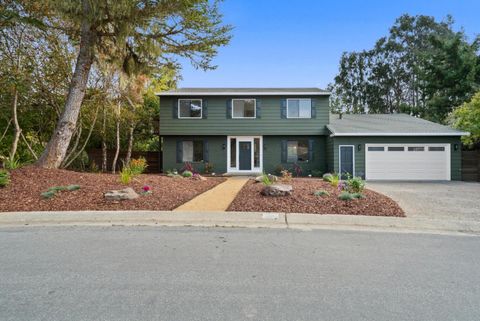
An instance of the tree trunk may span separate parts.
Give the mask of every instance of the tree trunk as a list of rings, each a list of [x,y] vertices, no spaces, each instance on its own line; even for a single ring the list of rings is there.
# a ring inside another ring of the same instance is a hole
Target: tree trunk
[[[119,101],[118,106],[116,122],[116,150],[113,162],[112,163],[112,173],[115,174],[116,170],[116,166],[120,150],[120,103]]]
[[[64,110],[57,123],[55,131],[52,136],[37,164],[38,165],[47,168],[58,168],[64,159],[77,122],[79,113],[84,96],[89,75],[94,57],[94,47],[96,39],[96,35],[88,18],[90,14],[90,5],[88,0],[82,0],[84,16],[81,27],[80,48],[75,69],[71,82]]]
[[[14,137],[9,157],[10,161],[14,161],[16,152],[17,151],[18,143],[20,139],[21,131],[21,129],[18,122],[17,112],[18,96],[18,91],[16,86],[15,85],[13,94],[12,111],[13,116],[14,132]]]
[[[106,109],[104,105],[103,107],[103,111],[102,130],[102,134],[101,132],[102,140],[102,172],[106,172],[107,170],[107,154],[106,135]]]
[[[132,153],[133,145],[134,136],[133,138],[134,130],[134,126],[133,122],[130,124],[129,131],[128,146],[125,160],[125,164],[128,165],[130,164],[131,157]]]

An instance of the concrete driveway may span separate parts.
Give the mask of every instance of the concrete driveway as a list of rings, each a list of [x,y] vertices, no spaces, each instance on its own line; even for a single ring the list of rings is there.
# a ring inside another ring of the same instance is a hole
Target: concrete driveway
[[[374,190],[390,197],[399,203],[406,213],[407,217],[418,218],[445,219],[472,221],[480,221],[480,183],[451,181],[439,182],[367,182],[367,188]]]

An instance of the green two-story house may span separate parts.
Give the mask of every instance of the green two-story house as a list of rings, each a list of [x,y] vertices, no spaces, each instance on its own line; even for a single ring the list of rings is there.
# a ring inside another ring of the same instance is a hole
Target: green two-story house
[[[179,169],[187,162],[191,163],[197,171],[203,172],[207,162],[217,174],[254,174],[263,172],[272,173],[278,168],[292,169],[296,165],[301,166],[304,175],[327,171],[353,174],[370,179],[443,180],[460,179],[461,135],[468,134],[451,128],[406,115],[329,115],[329,92],[316,88],[182,88],[175,90],[158,93],[160,100],[160,133],[163,151],[163,170]]]

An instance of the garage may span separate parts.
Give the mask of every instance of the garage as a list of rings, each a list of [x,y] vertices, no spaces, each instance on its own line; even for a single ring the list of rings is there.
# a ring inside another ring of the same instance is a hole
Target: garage
[[[371,180],[451,180],[450,151],[450,144],[365,144],[365,178]]]

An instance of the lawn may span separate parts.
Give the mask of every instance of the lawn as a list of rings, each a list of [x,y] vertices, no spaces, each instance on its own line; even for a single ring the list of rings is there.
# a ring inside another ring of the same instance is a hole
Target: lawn
[[[171,210],[200,194],[212,188],[225,180],[224,178],[209,178],[205,181],[186,178],[173,178],[157,174],[142,174],[134,178],[130,184],[126,185],[121,184],[118,175],[94,173],[89,173],[52,169],[44,169],[33,166],[27,166],[11,172],[11,183],[6,187],[0,189],[0,212],[23,211],[63,211],[86,210]],[[138,199],[115,202],[106,201],[103,194],[109,190],[116,190],[131,187],[140,195],[145,184],[151,188],[151,195],[141,195]],[[81,189],[70,191],[60,191],[52,199],[45,199],[40,195],[53,186],[79,185]]]
[[[293,186],[293,193],[289,196],[274,197],[261,195],[260,193],[264,185],[251,180],[245,185],[229,207],[229,211],[275,212],[301,213],[320,214],[337,214],[358,215],[381,216],[397,216],[401,217],[405,216],[404,212],[395,201],[388,197],[379,193],[366,189],[362,193],[364,198],[345,201],[338,198],[340,191],[329,183],[320,179],[312,178],[294,178],[290,184]],[[326,191],[329,195],[318,196],[313,193],[320,190]]]

